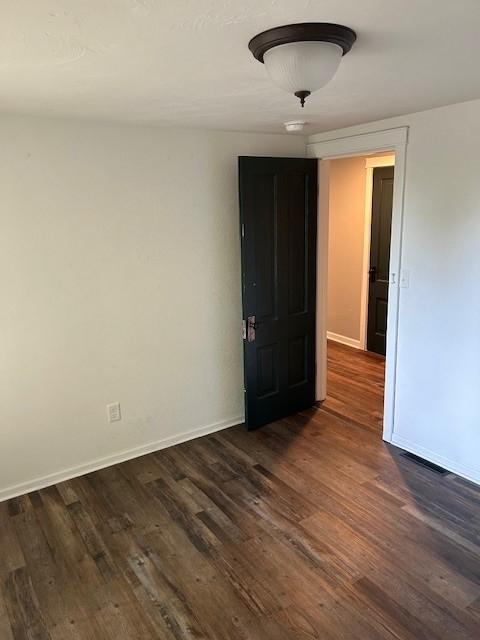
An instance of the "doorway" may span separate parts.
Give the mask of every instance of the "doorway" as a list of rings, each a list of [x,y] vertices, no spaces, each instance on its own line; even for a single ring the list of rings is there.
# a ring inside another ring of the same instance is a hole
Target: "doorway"
[[[308,147],[308,156],[319,159],[319,203],[317,257],[317,362],[316,395],[317,401],[324,401],[327,397],[327,374],[328,346],[327,337],[328,285],[329,205],[330,176],[332,160],[363,157],[381,157],[393,152],[395,156],[395,178],[393,184],[388,285],[388,311],[385,335],[386,348],[385,365],[385,390],[383,408],[383,426],[382,437],[387,443],[392,441],[394,431],[399,301],[399,282],[406,278],[400,278],[403,218],[403,200],[408,127],[399,128],[338,138],[330,134],[319,134],[311,137]],[[368,277],[370,253],[364,246],[363,291],[362,299],[363,315],[362,333],[357,338],[355,353],[365,355],[370,353],[359,348],[363,339],[363,349],[366,349],[369,286]],[[367,167],[367,173],[371,173],[373,191],[373,167]],[[365,200],[367,213],[367,196]]]
[[[390,152],[382,155],[362,156],[332,160],[330,164],[329,179],[328,220],[327,336],[330,340],[360,349],[385,355],[388,300],[389,268],[393,189],[394,154]]]
[[[339,408],[358,422],[377,426],[381,430],[383,413],[384,362],[386,349],[390,245],[393,193],[394,153],[389,151],[378,154],[356,156],[331,160],[329,165],[328,212],[327,342],[327,382],[325,408]]]
[[[390,443],[393,433],[398,312],[399,297],[397,284],[400,264],[403,206],[403,189],[407,128],[397,129],[330,140],[316,140],[316,135],[307,147],[309,159],[293,158],[239,158],[243,310],[243,324],[246,422],[247,428],[255,428],[312,406],[315,400],[325,400],[327,384],[327,303],[329,201],[329,168],[332,160],[342,157],[369,155],[391,149],[395,152],[397,167],[392,189],[390,259],[388,263],[388,314],[385,333],[386,363],[383,438]],[[317,158],[320,175],[319,188],[317,193]]]

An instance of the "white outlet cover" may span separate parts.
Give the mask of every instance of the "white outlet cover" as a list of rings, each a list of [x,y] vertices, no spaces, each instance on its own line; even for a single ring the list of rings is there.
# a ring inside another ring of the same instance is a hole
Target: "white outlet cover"
[[[120,404],[121,403],[118,402],[107,405],[107,412],[108,420],[109,422],[120,421],[121,419],[121,411]]]

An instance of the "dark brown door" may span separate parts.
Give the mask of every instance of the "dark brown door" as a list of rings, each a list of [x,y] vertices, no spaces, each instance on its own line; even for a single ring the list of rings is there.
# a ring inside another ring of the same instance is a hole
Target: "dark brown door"
[[[317,176],[317,161],[308,159],[239,157],[239,166],[244,335],[246,425],[251,429],[311,406],[315,401],[315,318],[316,262]]]
[[[386,355],[386,338],[388,299],[390,250],[394,171],[393,167],[374,168],[373,178],[372,214],[371,233],[370,266],[369,277],[370,281],[369,290],[367,336],[367,350]]]

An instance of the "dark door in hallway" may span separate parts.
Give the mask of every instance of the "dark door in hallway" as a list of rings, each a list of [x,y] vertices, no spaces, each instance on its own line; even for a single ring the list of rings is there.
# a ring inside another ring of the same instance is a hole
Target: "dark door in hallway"
[[[239,157],[240,206],[242,235],[242,265],[246,423],[249,429],[257,427],[313,405],[315,400],[315,301],[316,267],[317,169],[317,160],[294,158],[273,158]]]
[[[373,174],[372,218],[371,227],[370,270],[367,335],[367,350],[385,355],[386,351],[386,340],[388,296],[391,229],[394,174],[394,167],[387,167],[375,168]]]

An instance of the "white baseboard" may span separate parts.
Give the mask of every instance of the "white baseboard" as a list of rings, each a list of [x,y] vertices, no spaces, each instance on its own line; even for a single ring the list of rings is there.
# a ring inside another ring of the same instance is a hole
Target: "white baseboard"
[[[236,417],[194,429],[131,449],[123,451],[79,465],[65,469],[21,483],[0,490],[0,502],[34,491],[98,470],[156,451],[231,427],[244,422],[244,416]]]
[[[392,444],[446,469],[451,472],[476,484],[480,485],[480,469],[477,469],[465,466],[439,455],[432,451],[394,433],[391,440]]]
[[[359,349],[362,349],[361,341],[344,336],[328,331],[327,332],[327,339],[352,347]]]

